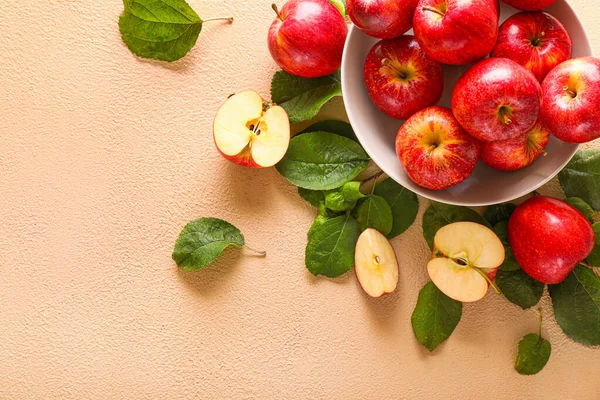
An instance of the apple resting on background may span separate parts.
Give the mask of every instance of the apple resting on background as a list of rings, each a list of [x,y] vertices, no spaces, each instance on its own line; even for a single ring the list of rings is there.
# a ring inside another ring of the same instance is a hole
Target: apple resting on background
[[[524,168],[531,164],[541,155],[546,155],[545,148],[549,142],[550,132],[539,120],[528,133],[526,137],[506,141],[488,142],[482,143],[482,149],[481,158],[484,163],[497,170],[504,171],[512,171]]]
[[[541,84],[545,77],[554,67],[571,58],[572,50],[572,41],[565,27],[553,16],[544,12],[524,12],[515,14],[506,20],[500,27],[498,41],[490,57],[509,58],[532,72]]]
[[[360,284],[366,293],[372,297],[378,297],[392,292],[396,289],[398,282],[399,268],[395,252],[386,237],[377,230],[369,228],[361,234],[356,245],[355,256],[355,271]]]
[[[396,150],[398,157],[410,179],[420,186],[432,190],[443,190],[461,183],[471,175],[480,158],[480,143],[462,129],[448,108],[437,106],[433,106],[417,112],[404,123],[397,134],[396,143]]]
[[[382,111],[393,118],[404,120],[416,112],[439,101],[443,91],[443,69],[440,63],[429,58],[421,49],[413,36],[407,35],[395,39],[383,40],[375,44],[368,54],[364,69],[365,85],[373,103]]]
[[[511,6],[520,10],[527,11],[536,11],[541,10],[548,7],[553,4],[557,0],[501,0],[505,3]]]
[[[229,98],[218,111],[214,121],[213,133],[216,146],[220,153],[228,160],[240,165],[255,168],[260,168],[273,166],[283,158],[289,145],[290,137],[290,125],[286,111],[282,108],[266,101],[255,91],[244,91]]]
[[[445,64],[468,64],[483,58],[489,54],[495,46],[498,34],[498,0],[471,0],[467,1],[453,0],[420,0],[415,11],[413,23],[415,35],[422,49],[432,58]]]
[[[280,11],[272,4],[277,16],[270,28],[268,36],[268,47],[273,58],[280,67],[287,73],[301,77],[310,78],[320,77],[332,74],[340,68],[344,46],[348,30],[345,20],[337,8],[327,0],[289,0]]]
[[[347,3],[348,14],[353,23],[361,30],[372,37],[383,39],[390,39],[398,37],[405,33],[412,28],[413,18],[414,13],[418,0],[348,0]]]
[[[591,141],[600,137],[600,60],[593,57],[583,57],[566,61],[555,68],[549,73],[543,83],[543,100],[541,114],[544,122],[556,137],[566,142],[577,143],[583,143]]]
[[[434,248],[432,258],[427,267],[428,273],[433,283],[445,294],[452,299],[463,302],[473,302],[482,299],[487,293],[489,288],[505,258],[505,251],[504,246],[496,234],[490,229],[482,225],[471,222],[459,222],[442,227],[436,234],[434,240]]]
[[[508,226],[508,236],[510,245],[516,260],[523,270],[531,277],[543,283],[550,284],[557,284],[563,281],[579,263],[589,256],[595,245],[595,234],[589,221],[582,213],[568,203],[554,198],[542,196],[534,196],[519,206],[511,216]]]
[[[485,142],[511,140],[526,136],[538,119],[542,95],[540,86],[533,74],[512,60],[501,58],[489,58],[481,61],[466,71],[456,84],[452,97],[452,110],[456,118],[464,129],[475,138]]]

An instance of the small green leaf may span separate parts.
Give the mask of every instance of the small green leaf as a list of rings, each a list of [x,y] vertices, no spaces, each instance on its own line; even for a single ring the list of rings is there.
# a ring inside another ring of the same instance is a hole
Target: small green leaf
[[[551,354],[551,345],[549,341],[544,339],[537,334],[528,334],[521,340],[518,346],[518,353],[515,366],[517,372],[522,375],[533,375],[538,373],[546,366]]]
[[[358,200],[365,197],[360,191],[361,182],[352,181],[345,184],[340,188],[335,190],[329,191],[325,194],[325,203],[326,207],[335,212],[341,212],[350,211],[355,208]]]
[[[216,218],[199,218],[189,223],[185,226],[176,242],[172,257],[179,267],[184,270],[194,271],[203,268],[215,260],[226,247],[233,245],[239,247],[243,247],[245,243],[244,237],[239,230],[239,229],[227,222]]]
[[[586,259],[587,263],[594,267],[600,267],[600,223],[596,223],[592,225],[596,238],[596,243],[594,248],[592,252],[588,258]]]
[[[338,277],[348,272],[354,266],[354,261],[355,247],[360,233],[360,229],[355,219],[349,215],[344,215],[328,220],[323,223],[312,232],[310,239],[306,248],[305,259],[306,266],[311,273],[316,276],[321,275],[332,278]]]
[[[567,165],[559,174],[559,181],[565,192],[568,197],[577,197],[582,199],[590,205],[595,210],[600,210],[600,150],[586,150],[584,151],[579,151]]]
[[[294,124],[309,120],[315,117],[323,106],[326,103],[333,98],[342,95],[341,84],[341,76],[339,71],[331,75],[324,77],[311,79],[294,76],[282,71],[278,71],[273,77],[271,87],[271,95],[272,101],[284,108],[288,115],[290,122]]]
[[[320,202],[321,202],[325,200],[325,196],[323,192],[321,191],[311,190],[300,187],[298,187],[298,192],[301,197],[312,205],[316,207],[319,207]]]
[[[423,346],[432,351],[449,338],[460,321],[462,314],[462,303],[454,300],[443,294],[432,282],[428,282],[419,293],[417,304],[411,318],[411,321],[414,333],[417,339]]]
[[[525,273],[521,268],[514,270],[506,270],[500,269],[496,277],[496,283],[504,295],[508,300],[524,309],[530,308],[538,304],[541,299],[545,285],[535,280]]]
[[[500,239],[505,246],[506,247],[510,246],[508,238],[508,232],[507,234],[508,225],[508,221],[501,221],[494,226],[493,230]]]
[[[484,218],[489,222],[491,226],[495,226],[499,223],[503,221],[509,221],[510,217],[515,210],[516,209],[516,205],[509,203],[502,204],[489,206],[486,210],[484,214]]]
[[[366,196],[360,192],[361,182],[353,181],[345,184],[341,187],[340,191],[344,198],[349,201],[357,201]]]
[[[590,205],[582,199],[574,197],[564,199],[568,203],[579,210],[590,222],[592,224],[594,224],[594,211]]]
[[[430,207],[425,213],[423,219],[423,234],[427,242],[432,250],[435,235],[441,227],[457,222],[465,221],[478,223],[487,227],[491,228],[491,225],[479,214],[470,208],[445,204],[432,201]]]
[[[357,209],[357,220],[362,231],[371,228],[377,230],[381,233],[386,236],[390,234],[393,224],[393,218],[392,211],[386,200],[382,197],[375,195],[371,195],[361,202]]]
[[[349,123],[341,121],[333,120],[327,120],[312,124],[301,132],[296,135],[297,136],[306,133],[322,131],[337,134],[346,137],[357,142],[358,140],[352,127]]]
[[[419,207],[419,201],[416,194],[405,188],[392,179],[389,178],[377,184],[374,190],[374,194],[383,197],[389,205],[392,211],[393,221],[392,229],[388,235],[388,239],[392,239],[405,232],[414,222],[418,213]]]
[[[580,265],[561,283],[556,285],[549,285],[549,290],[553,305],[556,320],[566,335],[575,341],[584,345],[591,346],[600,345],[600,280],[591,269]]]
[[[275,165],[280,174],[297,186],[313,190],[329,190],[338,188],[355,178],[360,172],[368,167],[370,159],[359,144],[347,138],[335,134],[324,132],[311,132],[292,138],[289,148],[282,161]]]

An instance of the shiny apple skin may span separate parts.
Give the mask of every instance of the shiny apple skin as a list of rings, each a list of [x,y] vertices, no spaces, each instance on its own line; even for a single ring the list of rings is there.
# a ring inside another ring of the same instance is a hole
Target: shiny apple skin
[[[574,207],[565,202],[554,198],[542,196],[534,196],[519,206],[512,215],[508,224],[508,235],[510,245],[516,260],[523,270],[534,279],[547,284],[557,284],[563,281],[579,263],[589,256],[595,245],[595,234],[590,223],[586,217]]]
[[[357,27],[368,35],[381,39],[392,39],[402,35],[412,28],[413,16],[418,0],[347,0],[347,6],[348,14],[351,20]]]
[[[489,58],[481,61],[470,68],[457,82],[452,97],[452,109],[456,118],[464,129],[478,140],[486,142],[510,140],[525,137],[538,119],[542,95],[540,85],[531,72],[511,60],[500,58]]]
[[[542,85],[543,93],[543,102],[541,112],[542,119],[549,128],[554,136],[566,142],[575,143],[584,143],[600,138],[600,76],[600,60],[593,57],[583,57],[565,61],[550,72],[545,79]],[[565,88],[577,95],[573,98]]]
[[[551,70],[561,63],[571,58],[572,52],[572,41],[566,29],[556,18],[546,12],[523,12],[515,14],[505,21],[500,27],[498,40],[496,46],[492,52],[491,57],[509,58],[521,65],[533,73],[540,83]]]
[[[459,184],[471,175],[479,160],[481,149],[480,143],[465,132],[460,126],[449,108],[437,106],[432,106],[416,113],[407,120],[400,129],[396,138],[396,153],[410,179],[420,186],[432,190],[443,190]]]
[[[548,143],[550,136],[550,131],[539,120],[528,133],[527,137],[505,141],[485,142],[482,145],[482,150],[481,159],[484,163],[493,168],[500,171],[515,171],[526,167],[533,163],[540,155],[545,154],[544,150]]]
[[[471,63],[487,56],[495,46],[498,34],[498,0],[420,0],[417,6],[414,17],[413,24],[415,35],[422,49],[432,58],[445,64],[462,65]],[[443,12],[445,6],[447,11],[443,17],[434,12],[425,10],[424,7],[437,9]]]
[[[283,21],[277,17],[271,25],[268,36],[268,46],[271,54],[276,63],[285,71],[290,74],[307,78],[315,78],[329,75],[337,71],[341,65],[343,50],[348,31],[344,18],[335,6],[327,0],[289,0],[280,11]]]
[[[422,51],[414,37],[409,35],[405,35],[395,39],[389,39],[380,41],[374,45],[367,57],[364,69],[365,86],[372,101],[381,111],[394,118],[405,120],[418,111],[438,102],[441,97],[444,85],[442,64],[431,59]],[[384,60],[388,61],[390,65],[383,65]],[[406,74],[404,79],[399,74],[401,73]]]
[[[555,3],[556,0],[501,0],[505,3],[513,7],[523,11],[537,11],[546,8]]]

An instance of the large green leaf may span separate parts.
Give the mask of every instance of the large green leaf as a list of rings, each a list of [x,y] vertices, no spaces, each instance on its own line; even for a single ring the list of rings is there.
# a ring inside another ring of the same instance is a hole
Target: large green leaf
[[[273,77],[271,87],[271,95],[272,101],[284,108],[287,113],[291,123],[298,123],[309,120],[315,117],[323,106],[326,103],[333,98],[342,95],[340,71],[325,77],[311,79],[294,76],[289,74],[284,71],[278,71]]]
[[[518,353],[515,365],[515,368],[518,373],[522,375],[533,375],[538,373],[546,366],[551,354],[551,343],[537,334],[528,334],[521,340],[518,346]]]
[[[391,231],[393,223],[393,219],[392,210],[384,198],[376,195],[371,195],[361,202],[356,210],[357,220],[362,231],[372,228],[387,236]]]
[[[225,221],[215,218],[199,218],[189,223],[185,226],[176,242],[172,257],[179,267],[184,270],[194,271],[202,268],[214,261],[225,248],[231,245],[241,247],[245,245],[244,237],[238,228]]]
[[[374,190],[374,194],[380,196],[385,199],[391,208],[393,219],[393,223],[391,231],[387,236],[391,239],[405,232],[414,222],[418,213],[419,206],[419,202],[416,194],[405,188],[392,179],[388,178],[382,182],[377,184]]]
[[[596,243],[594,248],[592,252],[588,257],[586,260],[589,265],[596,267],[600,267],[600,223],[596,223],[592,225],[596,238]]]
[[[582,199],[575,197],[565,199],[565,201],[580,211],[590,222],[590,223],[594,224],[594,211],[590,205]]]
[[[419,293],[417,304],[411,318],[411,321],[414,333],[417,339],[423,346],[432,351],[442,343],[447,340],[458,324],[462,315],[462,303],[448,297],[444,294],[430,281]]]
[[[568,197],[577,197],[582,199],[590,205],[595,210],[600,210],[600,150],[586,150],[578,152],[562,171],[559,174],[559,181],[565,192]]]
[[[514,270],[506,270],[500,269],[497,274],[496,279],[496,283],[504,295],[508,300],[524,309],[528,309],[538,304],[541,299],[545,285],[535,280],[525,273],[521,268]]]
[[[334,133],[348,138],[358,142],[358,140],[352,127],[349,123],[343,121],[331,120],[327,120],[314,123],[295,136],[297,136],[305,133],[316,132],[320,131],[325,132]]]
[[[423,234],[429,246],[433,249],[434,237],[438,230],[444,226],[457,222],[465,221],[478,223],[490,228],[491,228],[490,224],[479,214],[470,208],[445,204],[436,202],[432,202],[429,208],[425,213],[423,219]]]
[[[311,132],[292,138],[289,148],[284,158],[278,163],[276,167],[280,174],[297,186],[313,190],[328,190],[338,188],[355,178],[360,172],[369,166],[369,158],[360,145],[352,140],[335,134],[324,132]]]

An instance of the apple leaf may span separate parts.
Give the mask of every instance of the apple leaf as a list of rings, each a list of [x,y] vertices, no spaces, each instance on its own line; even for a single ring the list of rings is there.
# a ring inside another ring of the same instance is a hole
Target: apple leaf
[[[440,228],[453,223],[463,221],[479,223],[491,229],[489,222],[476,212],[470,208],[445,204],[432,201],[430,206],[423,216],[423,234],[427,242],[432,250],[435,235]]]
[[[500,269],[495,280],[503,295],[511,302],[524,309],[530,308],[538,304],[543,294],[544,288],[544,284],[535,280],[525,273],[521,268],[514,270],[508,270]]]
[[[600,278],[596,276],[592,269],[579,265],[574,270],[562,283],[555,285],[549,285],[549,290],[553,305],[556,321],[568,337],[579,343],[589,346],[595,346],[600,345]]]
[[[350,211],[355,208],[358,200],[366,196],[360,192],[361,182],[353,181],[345,184],[339,189],[328,191],[325,194],[325,203],[326,207],[335,212],[341,212]]]
[[[271,95],[272,101],[285,109],[291,123],[298,123],[309,120],[315,117],[323,106],[326,103],[333,98],[342,95],[340,71],[325,77],[311,79],[294,76],[283,71],[277,71],[273,77],[271,85]]]
[[[327,120],[325,121],[318,122],[311,125],[296,135],[297,136],[306,133],[315,132],[319,131],[332,133],[340,135],[348,138],[358,142],[358,140],[352,127],[349,123],[341,121],[333,120]]]
[[[511,203],[504,203],[506,204],[493,205],[487,208],[484,214],[484,218],[489,222],[491,226],[495,226],[500,222],[509,220],[511,215],[515,210],[517,206]]]
[[[324,201],[325,200],[325,196],[323,192],[321,191],[305,189],[305,188],[298,187],[298,193],[301,197],[312,205],[316,207],[319,207],[320,202]]]
[[[355,247],[360,233],[360,229],[355,219],[349,215],[343,215],[326,221],[321,224],[311,233],[305,254],[305,262],[308,269],[314,276],[323,275],[330,278],[336,278],[348,272],[354,266],[354,261]]]
[[[391,231],[393,224],[393,217],[391,208],[384,198],[376,195],[371,195],[360,203],[356,211],[358,223],[362,231],[372,228],[378,231],[387,237]]]
[[[179,267],[184,270],[193,271],[203,268],[215,260],[225,248],[231,245],[239,247],[243,247],[245,243],[244,237],[238,228],[223,220],[215,218],[200,218],[190,222],[185,226],[176,242],[172,257]]]
[[[316,217],[307,234],[308,237],[310,238],[315,231],[325,222],[338,216],[340,216],[340,213],[333,212],[326,207],[324,200],[319,204],[317,217]]]
[[[564,200],[577,209],[589,220],[591,224],[594,224],[594,211],[590,205],[581,198],[571,197]]]
[[[419,201],[416,194],[405,188],[392,179],[389,178],[377,184],[374,190],[374,194],[382,197],[386,200],[390,207],[392,212],[393,220],[392,228],[389,234],[387,235],[388,239],[393,239],[406,231],[414,222],[417,216],[419,208]]]
[[[600,211],[600,150],[587,150],[577,152],[573,158],[559,174],[559,180],[562,187],[568,197],[577,197],[582,199],[590,205],[595,210]]]
[[[275,166],[280,174],[297,186],[312,190],[329,190],[338,188],[355,178],[359,173],[368,167],[370,159],[359,144],[347,138],[332,133],[322,132],[311,132],[292,138],[287,152],[283,159]]]
[[[411,321],[414,333],[417,339],[423,346],[432,351],[449,338],[460,321],[462,314],[462,303],[452,299],[444,294],[430,281],[424,287],[419,294],[417,303],[411,318]]]
[[[538,373],[546,366],[551,354],[551,343],[537,334],[528,334],[521,340],[518,346],[518,353],[515,365],[515,370],[522,375],[534,375]]]
[[[600,267],[600,223],[596,223],[592,225],[596,238],[596,243],[594,248],[592,252],[588,258],[586,259],[587,263],[594,267]]]

